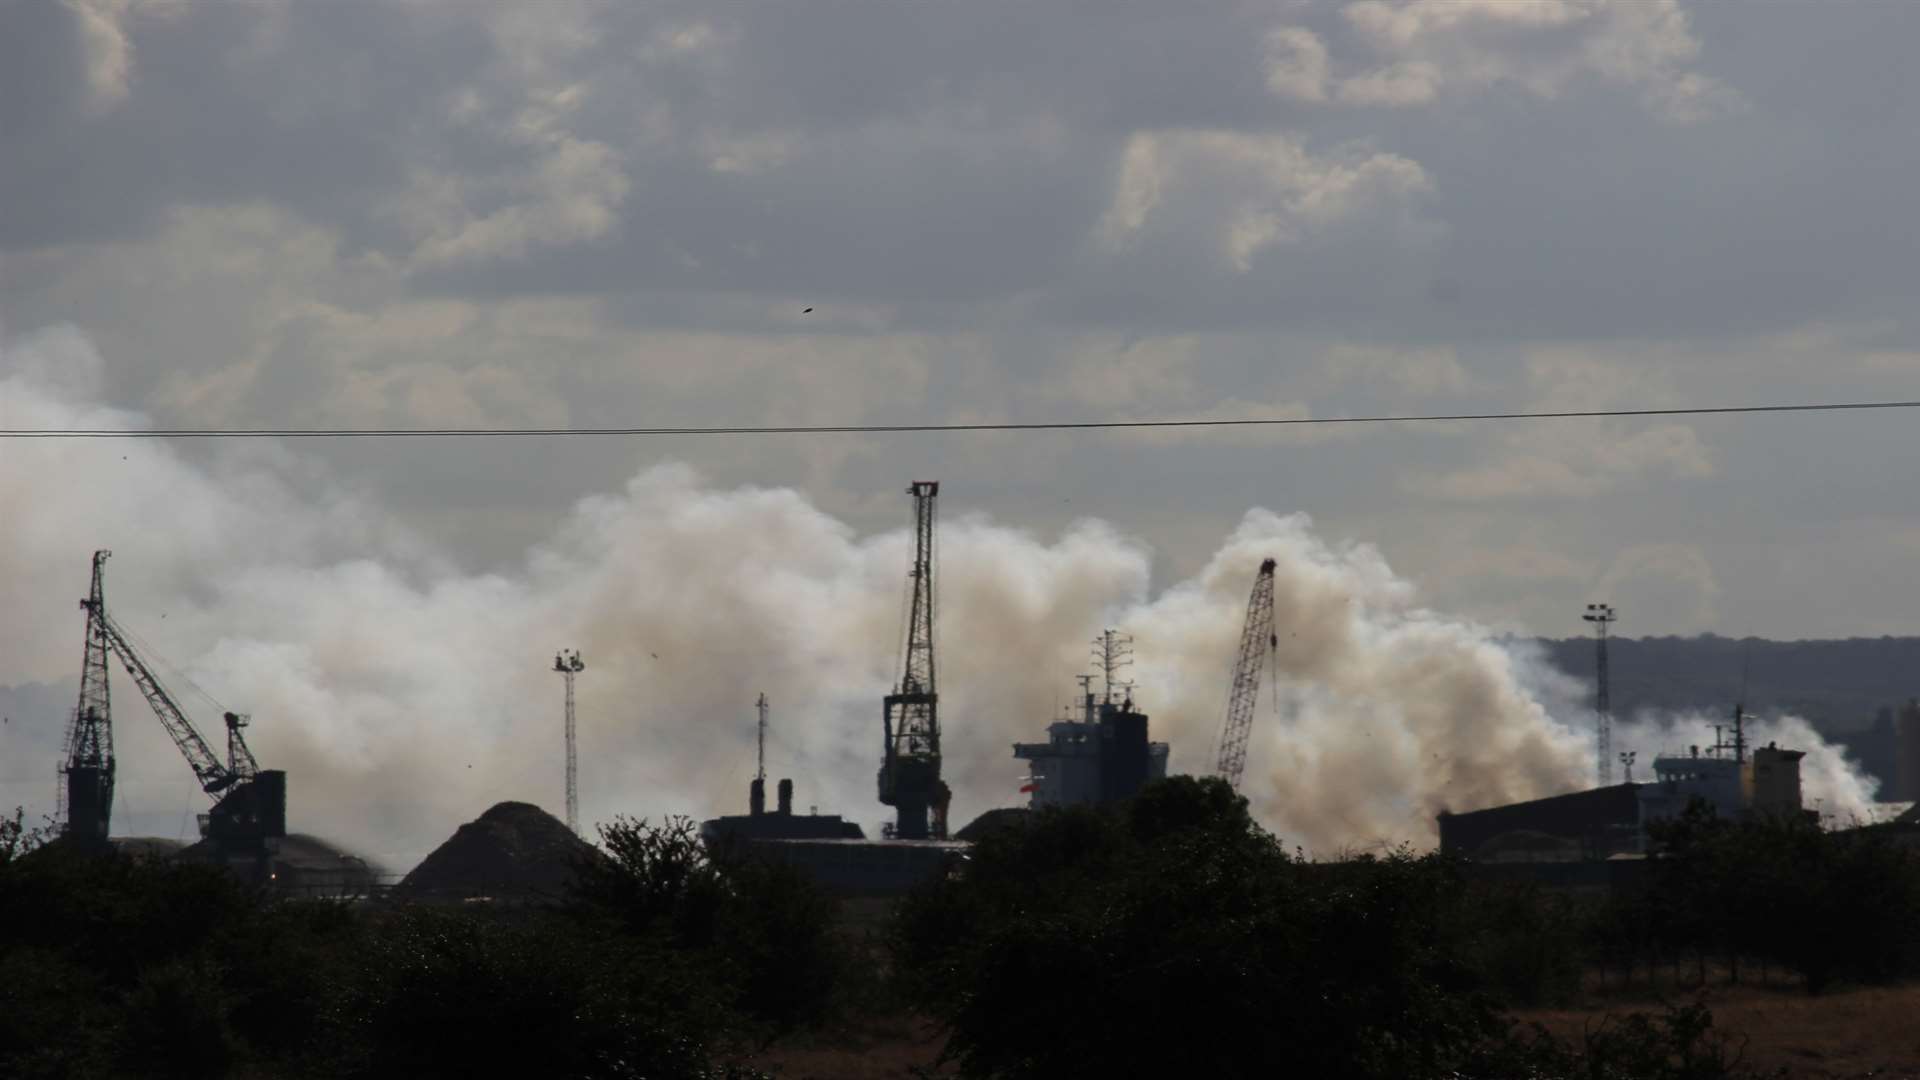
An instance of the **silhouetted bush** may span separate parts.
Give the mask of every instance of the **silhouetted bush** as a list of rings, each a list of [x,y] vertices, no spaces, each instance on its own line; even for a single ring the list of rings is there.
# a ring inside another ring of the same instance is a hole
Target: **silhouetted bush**
[[[355,978],[355,960],[369,950],[373,929],[366,912],[356,905],[330,901],[300,900],[266,904],[253,916],[225,929],[220,939],[227,984],[233,988],[229,1017],[235,1031],[252,1051],[268,1059],[285,1060],[306,1054],[319,1041],[323,1017]]]
[[[589,1078],[702,1078],[744,1075],[712,1066],[713,1051],[743,1025],[729,1008],[738,989],[714,953],[665,938],[616,932],[559,912],[530,908],[405,908],[277,899],[212,866],[128,858],[108,848],[36,843],[0,818],[0,1076],[11,1078],[295,1076],[347,1077],[520,1075]],[[781,964],[779,937],[794,917],[777,907],[757,948]],[[721,940],[758,940],[721,923]]]
[[[833,931],[836,915],[834,902],[802,872],[788,864],[735,856],[721,860],[730,889],[721,911],[718,945],[739,990],[734,1004],[746,1014],[782,1030],[823,1020],[831,1013],[845,979],[844,968],[851,962]]]
[[[1737,1053],[1700,1005],[1610,1020],[1569,1045],[1539,1028],[1516,1028],[1500,1016],[1501,1005],[1574,996],[1593,913],[1572,900],[1529,886],[1474,882],[1459,861],[1399,852],[1319,864],[1291,854],[1249,819],[1244,802],[1221,781],[1174,777],[1118,807],[1049,809],[979,840],[960,870],[915,892],[897,910],[891,945],[906,991],[948,1030],[946,1056],[968,1077],[1016,1078],[1069,1075],[1337,1076],[1495,1080],[1716,1080],[1744,1076]]]
[[[235,1060],[236,1042],[230,1021],[231,995],[211,957],[201,953],[155,965],[140,972],[132,989],[125,994],[115,1051],[117,1076],[183,1080],[226,1075]]]
[[[1569,1001],[1578,995],[1594,914],[1572,898],[1526,882],[1464,882],[1460,895],[1447,905],[1445,933],[1452,938],[1462,962],[1475,973],[1477,983],[1507,1006],[1530,1006]]]
[[[1248,819],[1244,802],[1221,781],[1176,778],[1156,784],[1119,809],[1050,809],[975,846],[963,872],[915,892],[901,907],[895,933],[896,956],[918,1000],[949,1027],[948,1054],[968,1076],[1147,1075],[1256,1075],[1284,1066],[1303,1075],[1370,1077],[1439,1075],[1503,1029],[1449,936],[1446,912],[1461,888],[1451,863],[1399,853],[1338,864],[1310,864],[1293,857]]]
[[[1648,833],[1660,852],[1646,892],[1617,902],[1616,921],[1639,920],[1670,957],[1689,952],[1701,974],[1710,958],[1736,971],[1742,959],[1778,964],[1799,975],[1811,993],[1838,979],[1877,981],[1920,974],[1920,933],[1912,914],[1920,909],[1920,858],[1877,828],[1825,831],[1808,815],[1764,816],[1734,822],[1718,818],[1705,804],[1696,804],[1680,817],[1651,825]]]
[[[833,936],[834,902],[794,867],[752,857],[743,848],[708,848],[689,819],[669,818],[656,827],[643,820],[619,818],[599,830],[607,857],[581,864],[574,882],[572,911],[586,918],[618,926],[630,936],[698,954],[712,981],[727,988],[731,1005],[760,1022],[782,1029],[821,1019],[831,1007],[845,959]]]
[[[1744,1064],[1738,1040],[1714,1029],[1711,1013],[1702,1003],[1668,1006],[1660,1015],[1636,1012],[1620,1018],[1610,1017],[1584,1032],[1577,1046],[1556,1038],[1538,1024],[1510,1030],[1505,1037],[1483,1043],[1454,1075],[1459,1080],[1738,1080],[1758,1075]]]
[[[708,1075],[707,1052],[724,1021],[700,968],[686,958],[616,940],[596,940],[551,917],[485,918],[467,912],[419,909],[402,912],[378,928],[329,1024],[328,1037],[349,1050],[334,1064],[338,1076],[472,1077],[480,1075],[598,1077],[698,1077]]]
[[[0,1076],[222,1075],[233,1060],[235,1045],[229,1024],[228,997],[221,988],[219,934],[251,917],[262,900],[229,875],[201,865],[138,862],[105,849],[85,849],[66,843],[14,845],[0,840],[0,927]],[[197,1041],[198,1061],[190,1061],[180,1031]]]

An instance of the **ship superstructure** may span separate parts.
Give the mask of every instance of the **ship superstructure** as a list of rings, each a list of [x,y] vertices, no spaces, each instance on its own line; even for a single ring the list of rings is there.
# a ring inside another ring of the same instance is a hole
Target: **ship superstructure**
[[[1111,630],[1095,641],[1095,657],[1102,665],[1105,678],[1104,695],[1095,695],[1092,684],[1098,675],[1081,676],[1081,701],[1077,716],[1070,715],[1048,724],[1046,742],[1013,743],[1013,755],[1030,767],[1021,789],[1029,795],[1029,808],[1115,802],[1132,796],[1149,782],[1165,778],[1170,748],[1167,743],[1148,741],[1149,716],[1136,710],[1129,685],[1115,681],[1115,673],[1130,654],[1129,642]]]

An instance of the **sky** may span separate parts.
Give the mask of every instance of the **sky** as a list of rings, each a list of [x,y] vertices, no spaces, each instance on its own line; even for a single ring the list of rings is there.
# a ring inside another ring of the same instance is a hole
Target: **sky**
[[[0,0],[0,427],[86,421],[163,428],[750,425],[1343,416],[1920,398],[1915,122],[1920,76],[1906,59],[1920,7],[1878,3],[1689,4],[1668,0],[1356,0],[1346,3],[623,4],[609,0]],[[858,578],[895,606],[901,582],[858,553],[899,545],[911,479],[940,479],[947,518],[1018,539],[1063,608],[1032,623],[1059,637],[1028,697],[1061,684],[1101,622],[1203,585],[1229,625],[1247,573],[1217,564],[1249,527],[1388,568],[1399,607],[1490,631],[1571,635],[1586,602],[1613,602],[1621,633],[1828,637],[1913,633],[1907,566],[1920,538],[1904,476],[1917,442],[1906,414],[1881,413],[1164,432],[6,446],[0,481],[9,537],[0,548],[0,685],[54,701],[75,672],[88,553],[112,546],[130,620],[155,641],[160,610],[200,613],[167,649],[196,679],[231,669],[233,649],[313,647],[293,629],[238,631],[318,589],[311,605],[389,587],[381,630],[458,680],[435,597],[485,621],[487,587],[511,592],[535,661],[577,625],[529,592],[562,590],[552,560],[596,568],[594,531],[679,491],[671,510],[790,497],[844,567],[801,577],[818,589]],[[805,542],[774,535],[702,541],[748,557],[692,584],[756,597],[723,639],[767,644],[728,657],[748,716],[757,669],[821,660],[767,633]],[[846,710],[881,692],[897,657],[880,648],[847,663]],[[1059,561],[1092,538],[1117,575],[1082,589]],[[447,708],[485,711],[495,688],[467,690]]]

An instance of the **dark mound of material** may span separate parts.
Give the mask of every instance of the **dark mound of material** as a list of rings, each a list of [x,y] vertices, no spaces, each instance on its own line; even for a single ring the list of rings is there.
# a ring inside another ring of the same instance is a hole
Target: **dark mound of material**
[[[293,834],[267,839],[259,850],[226,847],[214,838],[205,838],[183,849],[176,844],[172,857],[185,862],[209,863],[223,866],[250,882],[273,889],[284,895],[320,898],[361,897],[373,893],[382,874],[380,866],[312,834]],[[164,845],[168,841],[147,841]]]
[[[157,837],[112,837],[109,842],[115,850],[136,860],[161,860],[177,856],[185,847],[182,842],[174,839]]]
[[[1024,823],[1032,811],[1023,807],[989,809],[953,835],[954,839],[971,842],[979,840],[986,834],[1018,826]]]
[[[427,856],[395,889],[396,895],[418,899],[561,899],[580,860],[596,857],[596,849],[572,833],[562,822],[532,804],[508,801],[497,804],[474,821],[461,826],[452,837]]]

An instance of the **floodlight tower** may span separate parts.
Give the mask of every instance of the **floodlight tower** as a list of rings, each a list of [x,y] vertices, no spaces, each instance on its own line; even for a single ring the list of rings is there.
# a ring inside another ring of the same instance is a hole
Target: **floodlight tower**
[[[585,669],[578,650],[563,650],[556,655],[552,670],[562,675],[565,683],[565,777],[566,821],[570,830],[578,835],[577,750],[575,695],[575,676]]]
[[[1617,617],[1614,609],[1608,604],[1587,604],[1583,620],[1594,624],[1596,635],[1596,704],[1597,726],[1598,776],[1601,787],[1612,783],[1611,738],[1611,724],[1608,655],[1608,627]]]
[[[1632,784],[1632,768],[1637,756],[1637,751],[1623,751],[1618,756],[1623,765],[1624,771],[1624,782]]]

